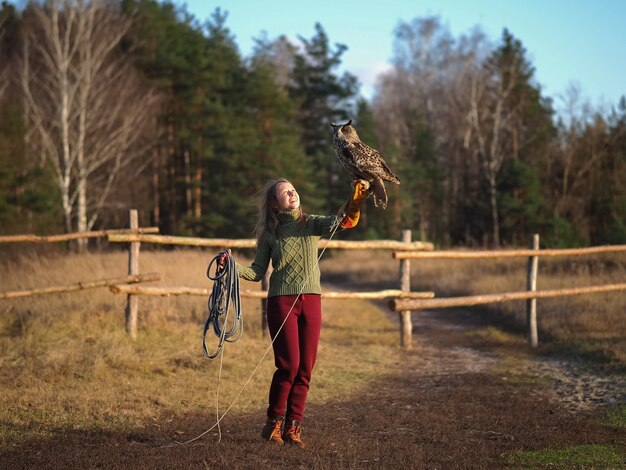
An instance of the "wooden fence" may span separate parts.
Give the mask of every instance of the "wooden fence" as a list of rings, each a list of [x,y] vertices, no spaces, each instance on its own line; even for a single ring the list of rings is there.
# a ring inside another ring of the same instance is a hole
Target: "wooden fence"
[[[575,256],[626,251],[626,245],[607,246],[576,249],[540,250],[538,234],[533,237],[530,249],[522,250],[478,251],[433,251],[432,243],[411,241],[411,230],[404,230],[401,241],[388,240],[362,241],[320,240],[320,247],[332,249],[391,250],[393,258],[400,261],[398,288],[368,292],[323,292],[323,298],[342,299],[379,299],[390,298],[389,307],[400,314],[400,342],[403,347],[410,348],[412,335],[411,311],[419,310],[449,308],[519,300],[527,300],[528,343],[533,347],[538,346],[536,299],[626,290],[626,283],[540,291],[536,291],[539,256]],[[158,273],[139,274],[139,259],[141,243],[220,248],[255,248],[255,239],[212,239],[155,235],[158,227],[138,228],[137,210],[130,210],[130,229],[89,232],[41,237],[33,235],[21,235],[0,237],[0,243],[15,243],[20,242],[45,243],[106,236],[110,243],[129,243],[128,276],[79,283],[69,286],[60,286],[0,293],[0,299],[74,291],[82,289],[106,286],[114,293],[127,295],[126,318],[126,330],[134,339],[137,334],[138,295],[162,296],[185,295],[210,296],[210,289],[175,286],[146,287],[137,284],[161,279]],[[520,257],[528,258],[527,291],[445,298],[435,298],[434,292],[412,292],[410,285],[410,259],[480,259]],[[241,297],[266,299],[267,293],[267,274],[260,291],[242,290]],[[264,334],[266,330],[264,303],[263,303],[262,323]]]
[[[22,235],[0,236],[0,243],[21,243],[25,242],[32,243],[48,243],[69,241],[78,239],[99,238],[117,234],[122,235],[126,235],[135,233],[140,234],[159,233],[159,227],[145,227],[147,228],[127,229],[116,229],[95,231],[81,232],[66,234],[46,236],[28,235]]]
[[[257,245],[254,239],[212,239],[156,235],[158,228],[139,228],[137,211],[130,210],[130,229],[111,230],[42,237],[31,235],[0,237],[0,243],[34,242],[38,243],[63,241],[106,236],[110,243],[129,243],[128,276],[123,278],[107,279],[80,283],[70,286],[59,286],[21,291],[0,293],[0,299],[20,297],[49,293],[68,292],[88,288],[106,286],[114,293],[127,295],[127,302],[125,314],[127,332],[135,339],[137,334],[137,320],[140,295],[158,296],[193,295],[208,297],[212,290],[182,286],[141,286],[137,283],[159,280],[158,273],[140,274],[139,267],[140,247],[142,243],[165,244],[170,245],[220,248],[253,248]],[[333,299],[427,299],[435,297],[433,292],[411,292],[409,283],[410,275],[409,260],[400,260],[400,273],[399,288],[365,292],[341,291],[327,291],[322,294],[322,298]],[[395,252],[429,250],[434,248],[431,243],[411,240],[411,231],[404,231],[402,241],[388,240],[364,241],[320,240],[319,248],[358,250],[386,250]],[[401,344],[410,348],[412,331],[410,311],[401,313]],[[268,278],[266,274],[261,291],[241,290],[241,297],[265,299],[267,296]],[[264,334],[267,332],[264,311],[266,302],[262,301],[262,326]]]
[[[138,274],[139,258],[139,248],[141,243],[149,243],[185,246],[223,248],[253,248],[257,245],[255,239],[212,239],[141,234],[136,231],[136,211],[131,211],[131,233],[122,234],[118,233],[108,235],[109,242],[129,243],[129,274]],[[138,305],[137,295],[156,295],[160,296],[183,295],[209,296],[211,290],[177,286],[154,287],[119,285],[111,285],[110,290],[115,293],[127,294],[128,298],[126,313],[127,330],[132,337],[136,337],[136,329]],[[426,299],[433,298],[435,294],[431,292],[411,292],[409,281],[410,277],[409,260],[400,260],[400,273],[399,289],[364,292],[343,291],[339,292],[324,292],[321,298],[344,299],[376,299],[395,298]],[[338,249],[388,250],[397,252],[406,251],[431,250],[435,247],[429,242],[411,241],[411,231],[404,231],[402,241],[387,240],[363,241],[320,240],[319,248]],[[408,349],[411,345],[412,327],[409,310],[400,313],[401,321],[401,344]],[[261,291],[241,290],[241,297],[265,299],[267,297],[268,275],[266,274]],[[265,302],[262,300],[262,334],[267,334],[265,318]]]
[[[602,246],[573,249],[539,249],[539,235],[535,234],[532,239],[530,249],[479,251],[455,251],[411,252],[398,251],[393,253],[394,259],[406,260],[415,259],[486,259],[523,257],[528,259],[527,291],[445,298],[421,299],[392,299],[389,304],[391,310],[401,312],[406,311],[463,307],[519,300],[527,300],[527,333],[529,345],[534,348],[538,346],[537,316],[536,299],[619,291],[626,290],[626,283],[612,284],[561,289],[537,291],[538,261],[540,257],[570,256],[580,256],[607,253],[626,252],[626,245]]]

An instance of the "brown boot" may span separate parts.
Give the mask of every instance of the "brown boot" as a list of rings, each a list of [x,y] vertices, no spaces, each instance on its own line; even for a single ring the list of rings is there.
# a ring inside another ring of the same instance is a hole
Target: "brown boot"
[[[261,436],[266,442],[274,443],[282,446],[284,442],[281,436],[282,428],[284,420],[283,416],[279,416],[274,418],[268,418],[262,430]]]
[[[301,448],[305,448],[305,444],[301,438],[302,431],[301,422],[297,420],[293,420],[290,424],[285,424],[285,429],[283,433],[282,438],[284,442],[289,444],[296,445]]]

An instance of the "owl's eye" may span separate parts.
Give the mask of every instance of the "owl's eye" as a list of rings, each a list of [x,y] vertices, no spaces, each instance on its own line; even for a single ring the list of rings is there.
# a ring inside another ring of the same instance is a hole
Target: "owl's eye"
[[[351,133],[350,132],[350,128],[348,126],[344,126],[341,128],[341,132],[345,134]]]

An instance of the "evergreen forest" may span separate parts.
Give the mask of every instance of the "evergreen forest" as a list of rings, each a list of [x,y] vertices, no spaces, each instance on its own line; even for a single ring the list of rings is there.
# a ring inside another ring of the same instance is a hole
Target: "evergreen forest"
[[[546,248],[626,243],[626,98],[606,109],[595,109],[575,86],[567,90],[563,111],[557,113],[553,97],[545,96],[521,39],[505,29],[498,38],[489,38],[479,28],[455,37],[439,17],[419,17],[399,24],[394,32],[392,66],[381,76],[371,99],[362,98],[358,77],[341,67],[346,45],[335,43],[319,22],[296,40],[259,34],[252,54],[243,57],[228,24],[228,12],[217,7],[208,19],[198,19],[176,4],[152,0],[86,1],[31,1],[19,4],[3,1],[0,10],[0,234],[32,233],[46,234],[126,227],[130,208],[139,209],[141,226],[158,226],[162,234],[249,239],[256,221],[258,193],[269,178],[287,177],[298,190],[307,213],[334,214],[350,195],[350,179],[334,155],[330,123],[351,119],[363,141],[380,150],[390,168],[400,177],[401,185],[388,184],[389,206],[384,212],[368,201],[358,228],[341,235],[350,239],[399,238],[402,229],[413,229],[413,238],[434,242],[438,246],[494,247],[527,245],[532,233],[539,233]]]

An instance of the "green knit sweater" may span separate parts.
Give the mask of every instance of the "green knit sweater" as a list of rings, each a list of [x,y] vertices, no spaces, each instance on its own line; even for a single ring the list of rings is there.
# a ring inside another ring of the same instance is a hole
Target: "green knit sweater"
[[[264,277],[271,258],[273,269],[271,276],[268,297],[283,295],[296,295],[300,293],[310,293],[321,294],[320,273],[317,257],[318,247],[318,242],[321,236],[330,234],[336,216],[319,216],[311,215],[305,223],[298,222],[295,217],[296,211],[279,213],[279,219],[278,238],[268,234],[261,242],[258,247],[255,259],[250,267],[237,264],[240,279],[259,281]]]

